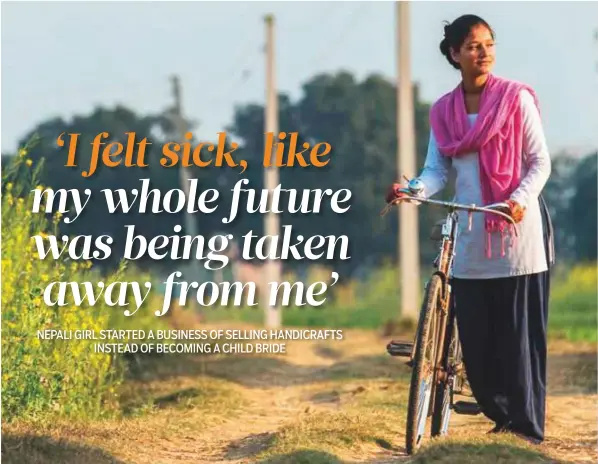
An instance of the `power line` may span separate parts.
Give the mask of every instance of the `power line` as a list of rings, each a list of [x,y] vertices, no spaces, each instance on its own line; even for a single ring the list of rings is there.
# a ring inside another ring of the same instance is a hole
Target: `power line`
[[[245,46],[239,49],[240,51],[237,55],[236,59],[233,61],[233,65],[224,76],[234,76],[229,82],[224,91],[218,93],[216,97],[207,99],[208,104],[221,104],[225,98],[230,97],[234,92],[244,85],[251,81],[255,74],[257,64],[262,62],[265,46],[264,42],[257,44],[249,37],[244,41]]]
[[[370,3],[361,3],[359,7],[351,12],[347,18],[344,27],[342,27],[341,32],[334,41],[332,46],[327,47],[323,53],[321,53],[311,60],[311,65],[315,67],[326,58],[328,58],[333,51],[337,49],[341,43],[345,41],[347,35],[350,31],[354,31],[358,20],[363,19],[363,16],[357,14],[370,7]],[[344,9],[344,4],[342,4]]]

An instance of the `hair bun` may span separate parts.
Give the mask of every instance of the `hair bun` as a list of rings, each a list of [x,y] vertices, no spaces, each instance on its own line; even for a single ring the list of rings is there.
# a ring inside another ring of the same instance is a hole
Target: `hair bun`
[[[444,30],[444,36],[446,37],[448,36],[450,32],[451,24],[447,21],[445,21]]]
[[[446,38],[445,38],[443,39],[442,39],[439,45],[440,50],[443,55],[446,55],[448,52],[448,42]]]

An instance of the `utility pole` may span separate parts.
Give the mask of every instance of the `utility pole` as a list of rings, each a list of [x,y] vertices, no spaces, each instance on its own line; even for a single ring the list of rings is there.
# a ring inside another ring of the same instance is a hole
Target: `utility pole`
[[[174,103],[173,112],[173,119],[175,136],[179,143],[186,141],[185,136],[188,130],[188,126],[183,115],[181,89],[180,78],[176,75],[171,77],[172,89]],[[187,168],[183,167],[182,161],[179,170],[180,184],[187,198],[189,196],[190,178]],[[185,210],[185,228],[188,234],[193,237],[198,235],[196,224],[192,215]],[[199,280],[201,269],[198,260],[191,258],[189,268],[193,274],[193,280]],[[194,307],[193,298],[191,300]]]
[[[266,94],[265,117],[265,133],[271,132],[277,139],[278,129],[278,106],[275,73],[274,21],[274,17],[270,14],[265,16],[266,36]],[[264,281],[263,282],[261,296],[265,313],[265,325],[269,328],[279,328],[282,323],[282,309],[278,303],[272,307],[268,306],[269,295],[268,288],[270,282],[280,283],[282,274],[280,261],[268,259],[265,263]],[[271,211],[272,198],[273,192],[279,181],[278,167],[274,166],[264,167],[264,186],[269,192],[268,197],[269,211],[264,218],[264,227],[265,235],[273,237],[279,235],[279,216]],[[275,159],[276,148],[274,145],[271,159]]]
[[[416,164],[413,89],[411,80],[410,63],[410,54],[409,1],[396,1],[396,46],[398,55],[397,64],[397,159],[398,175],[410,178],[416,175]],[[399,283],[401,291],[401,316],[405,318],[416,319],[419,305],[420,268],[419,257],[419,229],[417,208],[413,205],[401,204],[398,208],[398,220],[399,230],[397,251],[400,264],[400,270]]]

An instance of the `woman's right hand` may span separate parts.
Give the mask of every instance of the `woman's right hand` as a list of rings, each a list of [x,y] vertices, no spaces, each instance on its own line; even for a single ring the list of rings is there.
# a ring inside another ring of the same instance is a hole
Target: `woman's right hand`
[[[399,190],[405,188],[405,186],[397,182],[395,182],[390,186],[388,188],[385,197],[386,203],[390,203],[397,199],[404,197],[406,195],[403,193]]]

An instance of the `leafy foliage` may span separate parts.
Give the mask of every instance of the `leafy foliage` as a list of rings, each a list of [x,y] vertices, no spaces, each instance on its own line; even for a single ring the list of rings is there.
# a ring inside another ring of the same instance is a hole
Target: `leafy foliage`
[[[49,307],[43,301],[43,289],[51,282],[98,282],[103,277],[91,268],[91,261],[76,262],[64,255],[59,259],[39,259],[33,236],[38,235],[45,239],[51,234],[56,235],[62,218],[59,212],[48,218],[42,214],[32,214],[32,195],[28,195],[30,187],[41,188],[36,177],[39,169],[23,149],[10,166],[6,167],[3,179],[4,193],[2,200],[2,381],[3,388],[2,407],[4,420],[9,421],[15,418],[38,420],[51,415],[74,417],[96,417],[115,413],[118,405],[117,391],[124,374],[122,358],[108,354],[94,352],[91,340],[74,340],[76,330],[91,330],[99,334],[102,329],[127,328],[131,322],[116,310],[99,301],[96,305]],[[140,310],[135,317],[135,328],[160,327],[151,312]],[[130,281],[145,278],[131,273],[123,274],[125,270],[121,265],[105,279],[106,285],[124,277]],[[61,338],[45,339],[38,338],[38,331],[58,330],[74,339],[66,340]]]
[[[580,262],[595,262],[598,257],[596,239],[598,235],[597,222],[598,200],[597,202],[598,178],[597,166],[598,158],[598,153],[591,153],[580,160],[564,155],[559,155],[553,159],[551,176],[543,192],[550,210],[555,228],[556,250],[558,260],[565,263]]]

